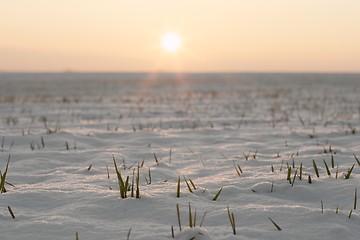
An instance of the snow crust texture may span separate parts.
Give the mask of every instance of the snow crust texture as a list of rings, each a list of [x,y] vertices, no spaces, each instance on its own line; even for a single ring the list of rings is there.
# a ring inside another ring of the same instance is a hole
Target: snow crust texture
[[[147,74],[2,74],[0,78],[0,169],[3,177],[10,158],[4,186],[7,192],[0,193],[0,240],[76,239],[76,231],[80,240],[113,239],[151,240],[172,239],[172,227],[175,239],[183,240],[328,239],[360,239],[360,214],[357,202],[360,179],[360,134],[360,76],[356,74],[195,74],[189,75]],[[129,190],[125,199],[120,198],[118,178],[114,168],[113,157],[124,180],[129,176]],[[131,182],[139,167],[139,180],[140,198],[131,197]],[[231,212],[234,216],[235,236],[231,223]],[[178,223],[177,205],[179,210],[182,232]],[[180,198],[176,194],[180,178]]]

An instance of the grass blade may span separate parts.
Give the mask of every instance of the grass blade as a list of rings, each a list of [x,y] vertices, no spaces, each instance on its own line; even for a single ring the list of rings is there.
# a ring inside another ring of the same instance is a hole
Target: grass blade
[[[296,169],[294,174],[292,182],[291,187],[293,187],[296,177],[297,173],[297,169]]]
[[[349,169],[347,174],[345,175],[345,179],[349,179],[355,165],[354,163],[350,169]]]
[[[355,159],[357,162],[360,167],[360,162],[356,155],[354,154],[353,154],[355,158]]]
[[[139,182],[140,176],[140,166],[138,166],[137,169],[136,184],[136,198],[140,198],[141,197],[140,194],[140,186]]]
[[[202,227],[205,217],[207,212],[205,211],[200,224],[200,227]]]
[[[328,176],[331,176],[331,173],[327,164],[324,158],[323,161],[325,165]]]
[[[180,231],[182,231],[181,223],[180,214],[179,206],[180,205],[176,204],[177,214],[178,222]]]
[[[319,174],[316,162],[315,161],[314,159],[313,161],[313,165],[316,176],[319,178]]]
[[[13,219],[15,219],[15,216],[10,206],[8,206],[8,210]]]
[[[154,158],[157,165],[159,165],[159,161],[155,153],[154,154]]]
[[[324,207],[322,199],[321,202],[321,213],[324,213]]]
[[[230,212],[230,210],[228,206],[227,205],[227,210],[228,216],[233,232],[234,235],[236,235],[236,229],[235,220],[233,212]]]
[[[357,188],[355,188],[354,202],[354,210],[356,210],[357,206]]]
[[[122,199],[126,198],[126,193],[127,189],[125,189],[125,185],[122,178],[120,171],[118,169],[115,157],[114,158],[114,154],[113,157],[114,167],[117,175],[118,181],[119,186],[120,196]]]
[[[196,190],[196,186],[195,185],[191,179],[189,179],[190,184],[191,184],[194,189],[195,190]]]
[[[189,204],[189,227],[192,228],[193,227],[192,220],[192,215],[190,201]]]
[[[282,230],[278,224],[273,220],[269,217],[269,219],[277,229],[279,231],[281,231]]]
[[[220,188],[219,190],[212,200],[212,201],[216,201],[220,194],[223,188]]]
[[[5,193],[6,191],[5,185],[6,181],[6,177],[8,170],[9,163],[10,159],[10,155],[9,155],[6,167],[4,172],[1,176],[0,187],[0,193]]]
[[[190,193],[194,193],[193,192],[191,188],[190,185],[186,179],[184,175],[183,177],[185,182],[187,186]]]
[[[127,235],[127,240],[129,240],[132,228],[131,226],[130,228]]]
[[[176,194],[177,198],[180,198],[180,175],[178,179],[177,190],[177,196]]]

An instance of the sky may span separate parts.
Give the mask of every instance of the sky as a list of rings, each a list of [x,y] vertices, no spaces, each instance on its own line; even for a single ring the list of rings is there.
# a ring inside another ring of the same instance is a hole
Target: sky
[[[0,0],[0,71],[33,71],[60,72],[64,71],[117,72],[254,72],[360,72],[360,1],[356,0],[193,0],[102,0],[30,0],[16,0],[8,1]],[[181,45],[177,51],[167,52],[162,45],[162,38],[166,32],[175,32],[181,38]]]

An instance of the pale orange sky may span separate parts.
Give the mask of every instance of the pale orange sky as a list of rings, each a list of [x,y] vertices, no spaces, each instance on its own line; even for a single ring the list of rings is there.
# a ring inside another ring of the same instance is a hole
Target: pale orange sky
[[[160,71],[210,72],[217,71],[263,71],[360,72],[360,1],[356,0],[221,0],[126,0],[58,0],[14,0],[0,2],[0,71]],[[168,31],[177,32],[182,39],[182,45],[178,52],[172,53],[165,52],[161,45],[161,36]]]

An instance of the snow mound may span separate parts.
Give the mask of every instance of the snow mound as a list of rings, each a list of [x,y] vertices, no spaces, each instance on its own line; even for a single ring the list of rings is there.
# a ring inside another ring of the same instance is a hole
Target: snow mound
[[[204,228],[194,227],[196,228],[187,228],[178,234],[176,235],[175,239],[182,240],[213,240]]]

